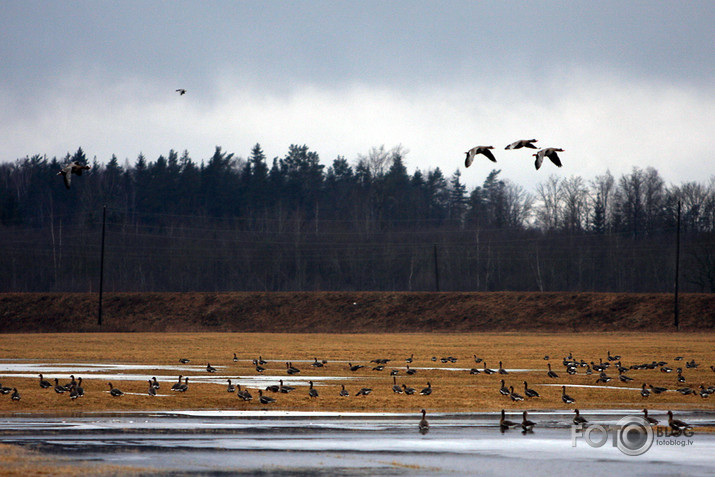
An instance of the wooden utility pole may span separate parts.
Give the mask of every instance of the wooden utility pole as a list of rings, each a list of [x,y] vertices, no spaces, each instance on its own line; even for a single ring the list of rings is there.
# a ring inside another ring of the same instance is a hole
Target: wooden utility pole
[[[104,205],[103,208],[102,235],[101,233],[101,247],[100,268],[99,291],[98,321],[98,324],[101,328],[102,322],[102,308],[103,286],[103,276],[104,260],[105,238],[106,212],[106,205]]]
[[[681,207],[681,203],[679,199],[678,203],[677,218],[676,243],[676,253],[675,274],[674,297],[674,324],[678,332],[680,330],[679,313],[678,293],[679,291],[679,272],[680,250]]]
[[[437,292],[439,292],[440,291],[439,274],[438,259],[437,246],[435,243],[433,250],[434,254],[434,263],[435,283],[435,287]]]

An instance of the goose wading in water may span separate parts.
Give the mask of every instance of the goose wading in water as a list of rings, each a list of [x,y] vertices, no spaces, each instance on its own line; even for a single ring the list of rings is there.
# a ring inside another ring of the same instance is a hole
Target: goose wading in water
[[[483,155],[493,162],[497,162],[496,159],[490,150],[495,148],[492,146],[476,146],[467,151],[466,150],[465,167],[468,167],[473,163],[474,159],[477,154],[481,154]]]
[[[505,417],[505,411],[503,408],[501,411],[501,416],[499,424],[501,433],[502,432],[503,434],[507,429],[512,428],[513,428],[519,425],[518,423],[508,420]]]
[[[422,417],[419,423],[419,432],[424,435],[425,434],[429,432],[429,424],[427,420],[426,419],[426,409],[421,409]]]
[[[521,425],[522,429],[522,433],[525,434],[529,432],[533,432],[533,428],[535,425],[535,423],[527,419],[527,411],[523,411],[523,417]]]
[[[656,419],[648,415],[648,410],[643,408],[644,418],[649,424],[653,425],[657,425],[659,421]]]
[[[579,411],[578,409],[574,409],[575,415],[573,419],[573,423],[577,425],[581,424],[585,424],[588,422],[585,418],[581,416]]]
[[[90,166],[86,165],[82,165],[75,161],[73,161],[66,166],[61,169],[57,174],[63,176],[64,183],[67,189],[70,189],[71,181],[71,175],[73,174],[81,176],[83,170],[89,170]]]
[[[521,139],[523,140],[518,140],[506,146],[504,150],[519,149],[525,147],[525,148],[538,149],[533,143],[538,142],[537,139]]]
[[[564,152],[564,150],[560,148],[548,148],[542,149],[536,153],[532,155],[536,157],[535,162],[535,168],[538,170],[541,166],[545,157],[547,157],[558,167],[562,167],[560,159],[557,152]]]

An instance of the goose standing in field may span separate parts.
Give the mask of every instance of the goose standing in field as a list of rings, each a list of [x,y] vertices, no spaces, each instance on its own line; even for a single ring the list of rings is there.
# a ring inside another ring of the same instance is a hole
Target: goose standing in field
[[[317,398],[319,395],[318,391],[313,387],[313,381],[309,381],[309,385],[310,385],[308,394],[310,398]]]
[[[362,388],[356,393],[356,396],[365,396],[369,395],[372,391],[372,389],[370,388],[364,388],[366,387]]]
[[[265,369],[263,366],[261,366],[258,360],[255,359],[252,361],[254,365],[257,372],[261,373],[266,370]],[[288,365],[288,363],[285,364]]]
[[[156,377],[152,377],[152,386],[157,390],[161,389],[160,388],[160,384],[157,380]],[[81,377],[80,379],[80,385],[81,383]]]
[[[318,361],[316,356],[315,358],[314,356],[314,361],[311,365],[311,366],[316,367],[323,367],[324,365],[324,364]]]
[[[39,380],[39,385],[42,389],[46,389],[52,386],[52,384],[48,381],[44,379],[42,374],[39,374],[40,382]]]
[[[644,383],[640,392],[642,396],[642,397],[647,398],[650,396],[651,392],[647,389],[646,388],[647,384],[645,383]]]
[[[562,386],[562,401],[566,404],[570,404],[576,401],[575,400],[575,399],[566,394],[566,386]]]
[[[233,362],[238,362],[238,358],[236,353],[233,353]]]
[[[499,361],[499,364],[498,373],[503,375],[507,375],[509,374],[508,371],[505,370],[502,365],[502,361]]]
[[[686,387],[676,389],[676,391],[682,394],[682,395],[686,395],[695,394],[695,391],[691,388],[686,386]]]
[[[478,364],[482,362],[482,358],[479,358],[475,355],[473,355],[474,360],[476,364]]]
[[[252,396],[248,390],[242,390],[240,384],[237,384],[237,396],[238,398],[243,400],[244,401],[250,401],[252,400]]]
[[[70,189],[71,181],[71,175],[73,174],[81,176],[83,170],[89,170],[90,166],[86,165],[82,165],[75,161],[73,161],[61,169],[57,174],[63,176],[64,183],[67,189]]]
[[[548,157],[557,167],[562,167],[560,159],[557,152],[563,152],[564,150],[560,148],[548,148],[542,149],[536,153],[532,155],[536,157],[535,162],[535,167],[537,170],[541,167],[544,157]]]
[[[406,374],[410,375],[414,375],[416,372],[416,370],[410,368],[409,365],[406,365]]]
[[[678,374],[677,381],[680,383],[685,383],[686,381],[685,377],[682,374],[682,369],[680,368],[678,368]]]
[[[488,375],[496,374],[495,373],[495,371],[491,369],[490,370],[487,366],[487,364],[485,360],[483,363],[483,372]]]
[[[227,387],[227,392],[231,393],[235,392],[236,387],[232,384],[231,379],[228,379],[227,382],[228,382]]]
[[[428,433],[429,431],[429,424],[427,420],[426,419],[426,409],[421,409],[422,417],[419,423],[419,432],[424,435]]]
[[[580,411],[578,409],[574,409],[575,415],[573,419],[573,423],[576,425],[585,424],[589,421],[580,415]]]
[[[414,354],[412,353],[410,357],[405,359],[406,363],[412,363],[414,358]]]
[[[668,423],[671,429],[671,434],[678,435],[687,429],[692,429],[691,425],[686,423],[682,420],[674,419],[672,411],[669,410],[667,413],[668,415]]]
[[[521,425],[522,429],[522,433],[525,434],[531,432],[533,432],[533,427],[536,426],[534,422],[527,419],[527,411],[523,411],[523,417]]]
[[[625,374],[620,369],[619,371],[619,379],[620,381],[625,383],[628,382],[633,381],[633,378],[630,377]]]
[[[354,372],[364,367],[363,365],[353,365],[349,362],[348,364],[350,371]]]
[[[65,392],[66,391],[64,387],[65,386],[60,385],[59,382],[58,378],[55,378],[55,384],[54,389],[56,393],[61,394]]]
[[[515,392],[513,386],[510,386],[510,393],[509,395],[512,400],[516,402],[525,400],[524,399],[524,397],[519,394]]]
[[[649,424],[653,425],[657,425],[659,421],[657,419],[653,418],[648,415],[648,410],[643,408],[644,418]]]
[[[180,358],[179,361],[182,364],[188,364],[190,361],[190,359],[184,358]]]
[[[527,382],[523,381],[524,386],[525,390],[525,395],[530,398],[540,397],[539,393],[536,391],[532,389],[528,388]]]
[[[547,376],[551,378],[557,378],[559,377],[557,373],[554,372],[551,368],[551,364],[549,363],[547,364],[548,368]]]
[[[278,391],[285,394],[290,393],[290,392],[295,390],[295,387],[289,386],[284,385],[282,378],[280,381],[279,379],[279,387]]]
[[[290,363],[289,361],[288,366],[287,373],[290,375],[298,374],[301,372],[298,368],[293,366],[291,361]]]
[[[506,419],[505,416],[505,411],[503,408],[501,411],[501,417],[499,423],[500,430],[503,434],[508,428],[513,428],[519,425],[519,424],[512,421]]]
[[[149,386],[148,391],[148,395],[151,396],[156,396],[156,389],[153,385],[153,382],[150,380],[148,380]]]
[[[174,383],[171,388],[171,391],[179,391],[182,385],[182,381],[183,377],[181,374],[178,378],[178,379],[177,383]]]
[[[207,363],[206,370],[206,371],[210,373],[214,373],[216,372],[216,368],[210,365],[210,363]]]
[[[423,388],[420,392],[420,395],[424,395],[426,396],[431,394],[432,392],[431,383],[429,382],[427,382],[427,387]]]
[[[349,396],[349,392],[345,389],[345,385],[341,385],[341,390],[339,393],[340,396],[343,397],[347,397]]]
[[[505,380],[502,379],[501,382],[501,386],[499,391],[501,395],[508,396],[509,396],[510,392],[509,388],[505,385]]]
[[[108,383],[107,383],[110,389],[109,393],[113,396],[116,397],[121,396],[124,394],[120,389],[113,387],[112,383],[110,382]]]
[[[481,154],[483,155],[493,162],[497,162],[496,159],[490,150],[495,148],[492,146],[475,146],[466,152],[465,165],[467,168],[473,163],[474,159],[477,154]]]
[[[402,385],[404,393],[407,395],[411,395],[415,394],[416,390],[414,388],[406,386],[405,384]]]
[[[504,150],[519,149],[523,147],[533,149],[538,149],[533,143],[538,142],[537,139],[521,139],[523,140],[518,140],[506,146]]]
[[[398,394],[402,394],[403,392],[402,388],[396,383],[396,376],[393,376],[393,385],[392,389],[394,393]]]
[[[75,387],[78,397],[83,397],[84,395],[84,389],[82,386],[82,378],[80,377],[79,376],[77,385]]]
[[[13,388],[12,391],[11,400],[15,401],[19,401],[21,398],[20,394],[17,389],[18,388]]]
[[[188,382],[189,378],[188,376],[184,378],[184,383],[179,385],[178,391],[181,392],[186,392],[188,389]]]
[[[650,385],[648,386],[650,387],[652,392],[656,394],[660,394],[668,390],[667,389],[667,388]]]
[[[267,361],[263,359],[261,355],[259,355],[258,362],[259,365],[266,365],[267,363]]]
[[[74,400],[78,398],[79,396],[76,386],[72,386],[69,391],[69,395],[71,400]]]
[[[268,396],[264,396],[261,390],[258,391],[259,395],[259,402],[262,404],[269,404],[274,403],[277,401],[273,398]]]
[[[0,385],[0,394],[9,394],[11,393],[13,388],[7,387]],[[66,387],[65,390],[67,390]]]

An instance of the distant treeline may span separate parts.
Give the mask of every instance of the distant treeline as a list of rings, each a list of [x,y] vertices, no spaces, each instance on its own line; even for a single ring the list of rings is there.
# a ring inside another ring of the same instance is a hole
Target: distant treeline
[[[374,148],[352,164],[338,156],[327,169],[307,146],[291,145],[286,155],[268,162],[258,143],[247,158],[239,158],[217,147],[212,157],[199,163],[173,150],[151,162],[140,154],[134,164],[120,164],[115,155],[105,165],[97,162],[67,189],[56,174],[68,161],[89,162],[81,148],[61,159],[33,156],[0,165],[0,291],[97,291],[99,274],[103,208],[106,204],[105,291],[376,290],[473,290],[671,292],[674,285],[678,206],[681,202],[681,291],[715,292],[715,177],[668,187],[654,168],[636,168],[617,179],[608,172],[592,179],[549,177],[531,192],[492,171],[482,185],[468,191],[457,171],[447,178],[438,168],[408,174],[402,148]]]

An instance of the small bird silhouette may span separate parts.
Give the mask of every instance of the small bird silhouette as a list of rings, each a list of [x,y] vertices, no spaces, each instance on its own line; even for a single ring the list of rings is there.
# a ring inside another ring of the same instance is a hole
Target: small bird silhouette
[[[181,95],[187,94],[186,93],[186,89],[180,88],[175,90],[177,91],[175,92],[177,92]]]

